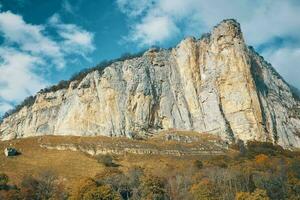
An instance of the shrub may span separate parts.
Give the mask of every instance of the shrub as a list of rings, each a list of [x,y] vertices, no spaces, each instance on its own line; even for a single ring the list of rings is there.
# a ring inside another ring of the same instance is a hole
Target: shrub
[[[194,161],[194,166],[198,169],[202,169],[203,168],[203,164],[201,160],[198,160]]]
[[[45,171],[40,174],[37,178],[35,178],[31,176],[24,177],[21,184],[21,193],[24,199],[38,200],[43,199],[56,199],[58,200],[67,198],[67,194],[64,190],[63,185],[58,183],[57,178],[55,174],[49,171]]]
[[[247,144],[247,156],[250,157],[255,157],[256,155],[263,154],[270,156],[272,156],[284,154],[284,150],[281,146],[277,145],[272,144],[274,143],[268,142],[250,141],[248,141]]]
[[[1,199],[6,200],[23,200],[21,195],[20,194],[19,190],[15,189],[10,189],[12,190],[5,191],[1,190],[3,191],[0,191],[0,199],[3,200]]]
[[[215,156],[211,158],[208,162],[209,164],[222,168],[226,168],[228,167],[229,159],[227,156]]]
[[[116,168],[105,168],[103,172],[100,173],[95,176],[95,181],[100,185],[110,185],[114,191],[117,191],[123,199],[130,199],[134,200],[137,199],[141,199],[140,190],[139,188],[140,184],[140,179],[143,174],[143,171],[139,168],[134,168],[130,169],[125,175],[123,172]]]
[[[7,186],[7,182],[8,184],[9,179],[7,175],[3,173],[0,173],[0,189],[5,189]]]
[[[289,177],[288,181],[287,196],[288,198],[286,199],[300,199],[300,195],[299,197],[300,191],[300,179],[293,177]]]
[[[106,185],[102,185],[104,186],[94,187],[87,191],[83,195],[82,200],[121,200],[121,198],[119,194],[113,190],[110,186]]]
[[[73,193],[71,199],[74,200],[121,200],[120,196],[110,185],[96,182],[94,179],[88,178],[87,179],[83,179],[79,181],[75,191]]]
[[[119,165],[113,162],[113,158],[112,156],[107,154],[108,155],[98,155],[96,158],[98,162],[99,163],[100,163],[107,167],[118,167]]]
[[[291,161],[291,162],[289,166],[289,172],[296,178],[300,180],[300,160],[295,160]]]
[[[253,193],[245,192],[238,192],[236,195],[236,196],[235,200],[267,200],[271,199],[267,196],[267,192],[264,190],[260,189],[256,189]]]
[[[147,176],[142,179],[141,187],[142,193],[142,199],[165,200],[169,199],[169,197],[166,191],[166,184],[164,179],[154,176]]]
[[[269,166],[271,163],[271,161],[268,156],[267,156],[263,154],[258,154],[260,155],[255,156],[255,163],[256,163],[258,167],[263,168],[269,167]]]
[[[216,200],[219,198],[219,194],[216,187],[215,187],[211,181],[207,179],[204,179],[199,182],[199,183],[192,185],[191,190],[192,196],[193,194],[194,199],[209,200]]]
[[[74,187],[75,189],[72,194],[71,197],[72,200],[82,200],[84,195],[89,191],[97,187],[97,185],[96,181],[90,178],[85,178],[87,179],[81,179]]]

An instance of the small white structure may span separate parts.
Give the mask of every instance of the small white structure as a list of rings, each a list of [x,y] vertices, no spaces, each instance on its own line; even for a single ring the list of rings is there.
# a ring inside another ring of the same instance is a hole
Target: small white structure
[[[10,147],[6,148],[5,148],[4,152],[6,157],[14,156],[18,155],[18,151],[14,148]]]

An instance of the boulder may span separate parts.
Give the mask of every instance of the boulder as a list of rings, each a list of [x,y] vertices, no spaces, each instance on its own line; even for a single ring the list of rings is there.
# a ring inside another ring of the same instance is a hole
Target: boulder
[[[10,147],[6,148],[5,148],[4,152],[6,157],[16,156],[20,153],[14,148]]]

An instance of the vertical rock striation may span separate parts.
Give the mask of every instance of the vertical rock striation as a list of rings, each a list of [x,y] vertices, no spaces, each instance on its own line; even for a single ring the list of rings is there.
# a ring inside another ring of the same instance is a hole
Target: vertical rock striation
[[[224,20],[208,34],[198,40],[194,38],[186,38],[176,47],[170,50],[162,50],[150,49],[140,57],[113,63],[101,72],[95,71],[88,74],[79,83],[75,81],[71,82],[68,88],[59,90],[54,92],[38,93],[33,105],[24,107],[18,112],[13,114],[5,119],[0,126],[0,138],[8,139],[40,135],[93,135],[124,136],[131,137],[137,134],[152,134],[159,131],[168,129],[187,130],[216,134],[227,140],[235,139],[269,141],[288,147],[300,147],[300,126],[299,103],[294,97],[290,87],[274,70],[270,64],[265,61],[251,48],[246,46],[239,24],[233,20]]]

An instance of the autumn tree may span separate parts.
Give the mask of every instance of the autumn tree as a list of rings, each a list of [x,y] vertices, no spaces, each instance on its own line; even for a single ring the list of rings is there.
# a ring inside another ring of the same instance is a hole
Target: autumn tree
[[[53,199],[62,200],[67,198],[67,194],[64,189],[62,184],[58,181],[57,177],[53,172],[49,171],[46,171],[41,173],[38,177],[28,176],[23,178],[21,185],[21,194],[23,198],[23,199],[27,200],[48,200]]]
[[[121,200],[121,197],[118,192],[117,192],[109,185],[104,184],[98,182],[93,179],[89,178],[85,179],[82,179],[78,184],[76,188],[71,197],[72,200]]]
[[[191,188],[191,192],[194,198],[194,199],[209,200],[217,200],[219,196],[219,191],[217,191],[217,189],[209,179],[204,179],[199,182],[200,183],[194,184]]]
[[[93,187],[91,188],[85,192],[82,196],[82,200],[121,200],[121,199],[120,195],[116,192],[108,185],[101,185],[103,186]]]
[[[74,200],[79,200],[83,199],[84,194],[88,192],[90,190],[94,190],[92,189],[97,188],[97,184],[96,181],[91,178],[84,178],[86,179],[82,179],[77,183],[78,184],[72,187],[74,187],[74,191],[72,192],[71,199]]]
[[[268,196],[266,191],[261,189],[256,189],[255,191],[251,193],[247,192],[238,192],[236,195],[236,196],[235,200],[270,200],[270,198]]]
[[[169,198],[169,197],[166,191],[166,184],[164,179],[154,176],[144,176],[141,183],[142,197],[142,199],[149,200],[168,200]]]
[[[271,162],[268,156],[264,154],[260,154],[256,156],[255,157],[255,164],[256,164],[258,168],[263,169],[269,168],[271,163]]]

